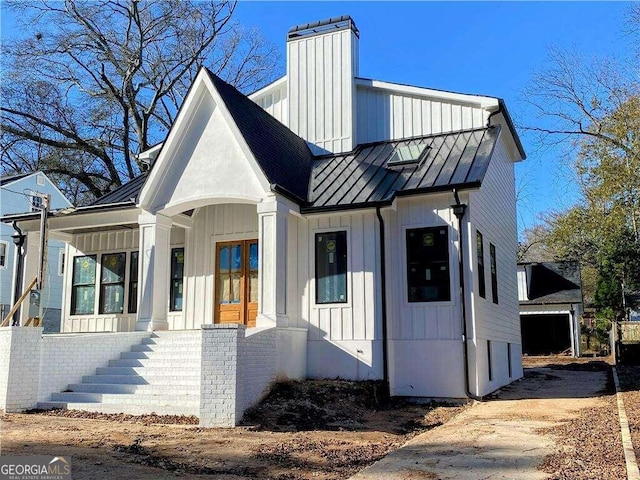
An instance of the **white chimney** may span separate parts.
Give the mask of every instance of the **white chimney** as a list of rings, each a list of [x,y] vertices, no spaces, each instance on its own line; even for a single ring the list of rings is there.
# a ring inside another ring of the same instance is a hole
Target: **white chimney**
[[[350,16],[344,16],[293,27],[287,34],[287,80],[288,88],[289,128],[315,146],[314,153],[331,152],[336,153],[350,151],[356,146],[355,131],[355,110],[356,94],[355,79],[358,75],[358,54],[359,31]]]

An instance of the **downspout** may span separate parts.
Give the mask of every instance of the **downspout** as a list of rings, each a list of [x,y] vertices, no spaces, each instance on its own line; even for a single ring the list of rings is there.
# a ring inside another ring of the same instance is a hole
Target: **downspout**
[[[18,226],[17,221],[13,221],[12,226],[16,232],[12,236],[13,242],[16,246],[16,250],[17,256],[15,269],[14,299],[14,302],[20,298],[22,294],[23,264],[23,247],[26,235],[24,235],[22,231]],[[20,321],[20,309],[19,307],[13,315],[12,326],[18,326]]]
[[[383,369],[383,379],[386,386],[390,391],[388,359],[388,347],[387,343],[388,337],[387,323],[386,280],[386,263],[384,221],[380,210],[380,206],[376,206],[376,213],[379,223],[380,251],[380,269],[381,278],[380,282],[381,292],[381,301],[382,337]]]
[[[459,246],[458,251],[459,277],[459,284],[461,311],[462,333],[463,355],[465,386],[465,393],[467,397],[482,402],[483,398],[470,392],[469,371],[469,358],[467,342],[467,332],[466,293],[464,278],[464,250],[463,219],[468,205],[461,203],[456,189],[453,189],[453,192],[456,204],[451,206],[452,210],[458,221]]]

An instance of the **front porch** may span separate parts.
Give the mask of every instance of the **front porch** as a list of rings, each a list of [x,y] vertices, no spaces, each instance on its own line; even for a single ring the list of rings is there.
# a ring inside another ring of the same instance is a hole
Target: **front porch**
[[[285,269],[287,223],[291,207],[288,203],[275,199],[260,203],[233,203],[228,200],[223,203],[201,202],[199,206],[185,205],[183,210],[170,216],[160,213],[154,215],[135,207],[124,210],[55,216],[50,219],[50,237],[65,240],[63,305],[61,327],[61,333],[150,331],[161,330],[195,330],[206,324],[238,323],[252,327],[288,326],[284,290],[275,286],[286,286]],[[27,240],[24,280],[36,275],[39,232],[31,231]],[[28,309],[22,308],[22,324],[26,324]]]

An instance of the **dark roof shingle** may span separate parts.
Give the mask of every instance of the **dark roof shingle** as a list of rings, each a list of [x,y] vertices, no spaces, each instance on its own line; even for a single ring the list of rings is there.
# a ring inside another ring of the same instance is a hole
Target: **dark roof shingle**
[[[308,181],[313,163],[313,156],[305,140],[298,136],[238,90],[207,70],[211,79],[263,172],[271,184],[282,193],[293,197],[300,202],[304,202],[306,198]]]
[[[518,303],[522,305],[563,304],[582,303],[581,277],[579,263],[570,261],[563,262],[550,262],[518,264],[520,270],[525,269],[527,280],[527,295],[529,300],[522,300]]]
[[[33,174],[34,172],[26,172],[24,173],[18,173],[0,176],[0,186],[6,185],[13,182],[21,179]]]

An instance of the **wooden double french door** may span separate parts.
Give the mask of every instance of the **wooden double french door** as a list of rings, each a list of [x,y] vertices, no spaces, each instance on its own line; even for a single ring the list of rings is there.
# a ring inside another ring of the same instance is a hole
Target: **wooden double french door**
[[[255,326],[258,309],[258,240],[244,240],[242,241],[218,242],[216,245],[215,302],[214,323],[240,323],[251,327]]]

